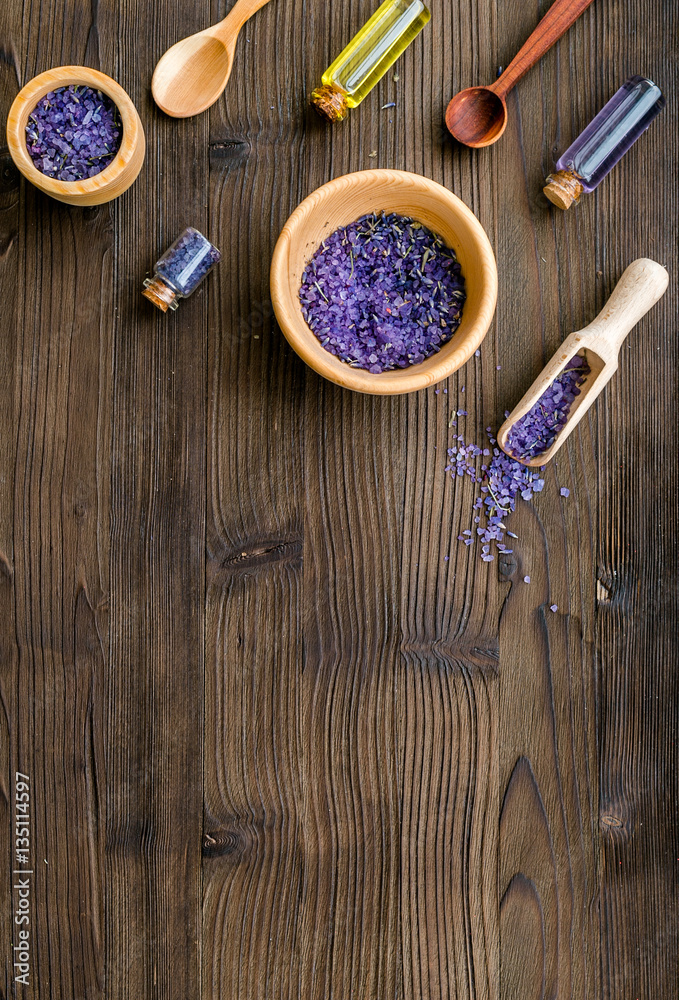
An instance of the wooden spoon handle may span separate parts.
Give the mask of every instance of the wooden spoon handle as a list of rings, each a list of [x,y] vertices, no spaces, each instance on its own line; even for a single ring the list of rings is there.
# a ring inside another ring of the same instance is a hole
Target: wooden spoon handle
[[[583,342],[606,361],[616,358],[621,345],[631,330],[665,293],[669,282],[669,275],[665,268],[651,259],[641,258],[632,262],[624,272],[602,311],[582,333]]]
[[[223,20],[213,27],[212,32],[216,37],[224,34],[229,41],[257,11],[267,4],[271,0],[238,0],[234,6]]]
[[[568,29],[590,4],[593,0],[556,0],[502,75],[491,85],[491,89],[503,99],[523,75],[539,61],[542,57]]]

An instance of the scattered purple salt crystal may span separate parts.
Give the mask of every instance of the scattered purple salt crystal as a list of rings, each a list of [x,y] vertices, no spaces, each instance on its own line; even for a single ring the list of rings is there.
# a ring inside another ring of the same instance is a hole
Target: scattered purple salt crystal
[[[524,579],[524,583],[529,584],[531,583],[531,579],[530,576],[525,576]]]
[[[591,370],[586,358],[576,354],[528,412],[513,424],[507,437],[507,452],[524,461],[542,455],[551,447],[566,423],[573,403],[581,391],[581,387]]]
[[[521,495],[528,499],[532,497],[534,488],[541,490],[544,484],[538,473],[495,448],[489,463],[483,461],[484,456],[490,456],[490,450],[471,443],[465,443],[463,435],[455,435],[453,439],[456,443],[446,451],[450,460],[445,469],[455,478],[465,476],[478,487],[479,492],[473,503],[475,532],[482,545],[482,558],[487,562],[494,544],[500,554],[511,554],[513,550],[507,548],[504,542],[505,535],[516,538],[515,534],[507,530],[505,520],[515,509],[517,495]],[[466,528],[459,539],[470,545],[474,543],[474,530]]]
[[[563,497],[569,497],[570,495],[570,491],[568,488],[562,487],[560,490],[560,495]]]
[[[475,356],[478,357],[480,357],[481,353],[479,349],[478,348],[475,352]]]
[[[554,604],[553,603],[550,607],[550,610],[554,613],[556,613],[558,610],[558,605]]]
[[[466,297],[461,269],[453,250],[422,224],[395,214],[372,214],[337,230],[324,240],[308,264],[302,277],[300,297],[305,320],[324,348],[351,366],[367,370],[374,374],[419,363],[441,349],[457,329]]]
[[[102,92],[85,86],[72,85],[55,89],[43,96],[28,117],[26,128],[26,148],[36,168],[46,176],[66,182],[78,181],[97,175],[113,161],[121,145],[123,130],[119,110],[109,97]]]

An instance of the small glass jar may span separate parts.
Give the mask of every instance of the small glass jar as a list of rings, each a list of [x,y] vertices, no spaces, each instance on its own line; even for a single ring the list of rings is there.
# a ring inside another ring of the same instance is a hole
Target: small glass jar
[[[191,295],[213,267],[222,259],[218,249],[195,228],[188,227],[165,252],[155,264],[153,277],[145,279],[143,295],[164,312],[178,309],[178,300]]]
[[[657,85],[650,80],[640,76],[633,76],[625,82],[573,143],[558,159],[555,171],[547,177],[544,192],[547,198],[560,209],[565,210],[578,201],[583,191],[591,194],[601,182],[649,126],[665,106],[665,99]]]

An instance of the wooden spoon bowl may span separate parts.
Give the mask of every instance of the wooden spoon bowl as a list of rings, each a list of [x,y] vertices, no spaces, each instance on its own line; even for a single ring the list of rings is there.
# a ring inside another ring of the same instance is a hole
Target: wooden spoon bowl
[[[300,204],[286,224],[276,245],[271,268],[271,295],[277,319],[286,338],[302,359],[321,375],[339,385],[359,392],[384,395],[405,393],[435,385],[464,365],[480,346],[492,322],[497,298],[497,270],[492,248],[480,223],[464,203],[444,187],[420,175],[392,170],[368,170],[340,177],[321,187]],[[303,271],[323,240],[339,227],[351,223],[370,212],[392,212],[417,220],[439,235],[455,251],[461,266],[467,295],[460,325],[451,339],[438,353],[411,367],[375,374],[350,366],[324,349],[305,321],[299,295]]]
[[[446,114],[446,124],[449,130],[458,141],[473,148],[480,148],[494,143],[505,131],[507,123],[507,107],[504,98],[493,90],[492,86],[486,87],[470,87],[458,93],[449,103]]]
[[[179,41],[164,53],[156,66],[152,80],[152,92],[157,105],[168,115],[178,118],[190,117],[204,111],[216,102],[226,87],[232,71],[237,40],[242,27],[252,15],[267,4],[270,0],[238,0],[230,12],[221,22]]]
[[[446,113],[446,125],[456,140],[468,146],[476,148],[491,145],[504,133],[507,122],[506,96],[513,87],[523,76],[555,43],[593,1],[591,0],[554,0],[553,4],[507,68],[495,82],[487,87],[471,87],[460,92],[451,100]]]

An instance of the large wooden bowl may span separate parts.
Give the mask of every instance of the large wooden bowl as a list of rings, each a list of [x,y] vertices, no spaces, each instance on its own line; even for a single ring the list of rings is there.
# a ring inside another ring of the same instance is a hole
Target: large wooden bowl
[[[145,155],[145,139],[142,124],[134,104],[124,90],[112,79],[99,71],[79,66],[63,66],[46,71],[29,81],[18,94],[11,107],[7,121],[7,137],[10,153],[18,169],[34,185],[57,200],[71,205],[88,206],[100,204],[113,200],[129,188],[139,174]],[[27,150],[25,131],[28,117],[42,97],[50,91],[71,85],[88,86],[107,94],[119,109],[123,131],[121,146],[114,160],[96,176],[82,180],[67,182],[48,177],[35,167]]]
[[[392,170],[368,170],[340,177],[319,188],[301,203],[285,225],[275,249],[271,270],[271,291],[276,317],[287,340],[304,361],[324,377],[342,386],[359,392],[377,394],[401,394],[428,387],[443,380],[466,363],[483,341],[494,315],[497,295],[497,268],[492,248],[480,223],[464,203],[444,187],[420,175]],[[467,295],[460,325],[452,338],[438,353],[411,367],[375,374],[349,366],[324,349],[304,320],[299,294],[304,269],[324,238],[337,229],[371,212],[383,210],[414,218],[441,236],[456,253],[462,269]]]

